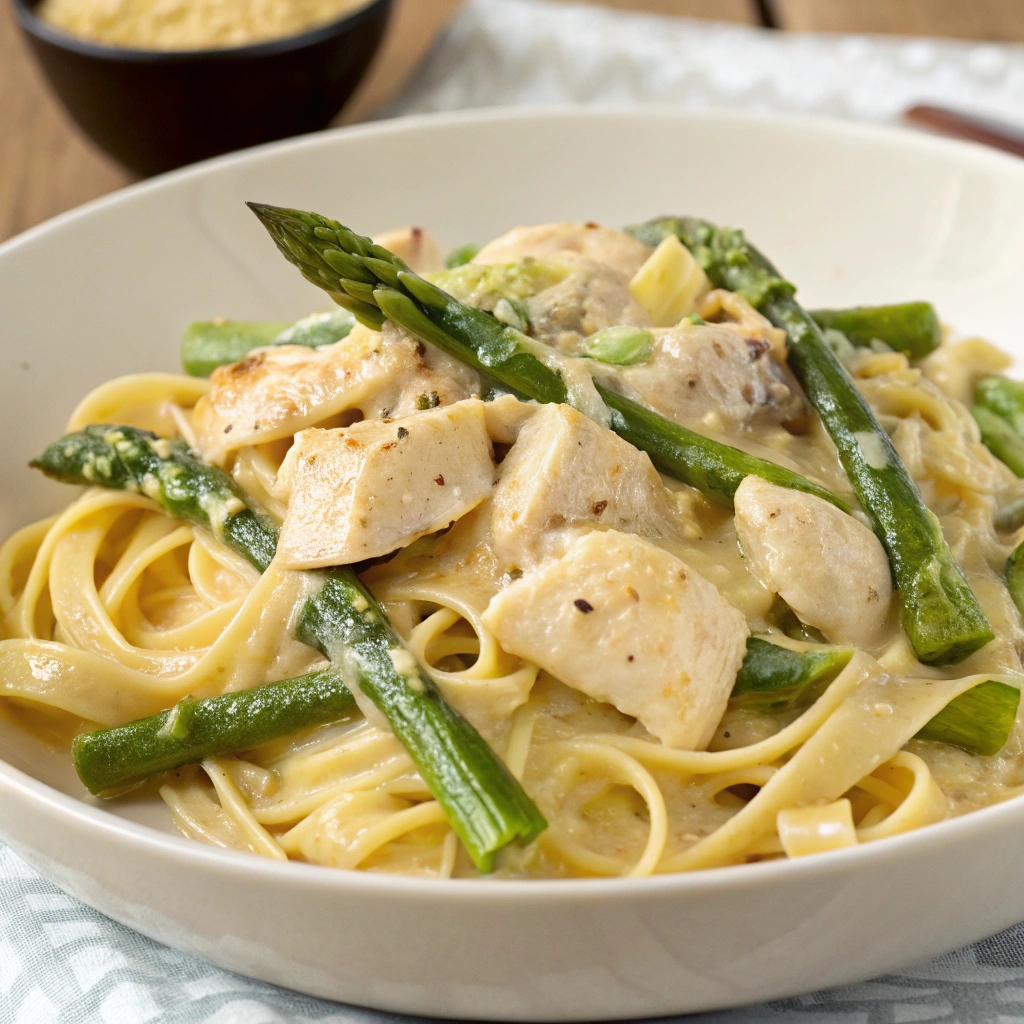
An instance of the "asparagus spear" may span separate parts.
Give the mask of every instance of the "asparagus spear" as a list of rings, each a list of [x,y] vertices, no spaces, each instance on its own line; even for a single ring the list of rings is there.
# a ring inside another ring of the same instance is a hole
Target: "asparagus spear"
[[[300,730],[346,718],[356,710],[355,700],[335,670],[326,670],[248,690],[202,699],[185,698],[169,710],[122,726],[81,734],[73,741],[72,757],[81,780],[94,795],[141,782],[159,773],[211,757],[243,751]]]
[[[917,739],[938,741],[963,749],[971,753],[991,756],[999,752],[1005,744],[1014,725],[1021,694],[1018,688],[990,679],[959,695],[923,727],[916,735]]]
[[[941,329],[937,314],[931,303],[919,301],[876,306],[862,306],[834,309],[817,309],[806,311],[822,329],[833,329],[842,332],[853,345],[866,348],[875,339],[883,342],[895,351],[904,352],[912,359],[922,358],[938,347],[941,341]],[[627,226],[625,230],[647,245],[656,246],[669,234],[675,234],[684,242],[681,232],[689,218],[662,217],[642,224]]]
[[[269,517],[247,506],[242,494],[227,474],[193,456],[184,440],[167,440],[134,427],[94,425],[66,436],[48,447],[31,465],[51,477],[66,483],[99,486],[117,490],[139,491],[165,508],[173,517],[189,521],[209,531],[262,572],[270,565],[276,551],[277,527]]]
[[[253,349],[267,346],[291,344],[316,348],[336,342],[347,336],[354,324],[353,318],[343,310],[314,314],[291,324],[280,322],[218,321],[196,322],[187,328],[181,341],[181,360],[187,374],[199,377],[208,377],[217,367],[239,361]]]
[[[168,711],[124,725],[79,735],[73,743],[73,758],[81,780],[93,794],[99,794],[139,783],[157,774],[214,756],[249,750],[302,729],[343,719],[354,712],[355,702],[336,672],[328,670],[246,691],[201,699],[185,698]],[[845,647],[798,653],[753,636],[747,640],[747,652],[732,691],[730,705],[760,711],[804,706],[813,702],[848,662],[853,650]],[[1014,722],[1019,690],[990,680],[956,698],[917,735],[921,738],[948,743],[976,753],[994,754],[1003,747]]]
[[[240,361],[251,349],[272,345],[280,333],[289,326],[283,322],[219,321],[199,321],[191,324],[183,333],[180,349],[181,362],[186,373],[196,377],[208,377],[217,367]]]
[[[875,306],[861,306],[844,309],[818,309],[807,311],[820,328],[840,330],[852,344],[862,347],[868,346],[876,339],[883,342],[895,351],[906,353],[910,359],[920,359],[936,349],[941,342],[941,331],[937,313],[929,302],[908,302],[898,304]]]
[[[773,644],[761,638],[752,636],[747,639],[747,650],[730,697],[730,705],[757,710],[770,710],[812,703],[825,687],[848,663],[853,653],[853,648],[845,647],[799,652]]]
[[[537,808],[471,725],[448,706],[393,630],[375,599],[350,569],[342,568],[318,574],[323,586],[301,609],[298,636],[328,656],[348,686],[360,688],[381,710],[481,871],[491,870],[495,851],[515,839],[529,841],[547,826]],[[141,491],[175,516],[208,530],[262,571],[268,567],[276,550],[277,528],[268,518],[246,506],[243,496],[226,474],[191,455],[183,441],[169,441],[131,427],[90,426],[51,445],[33,465],[55,478],[67,482]]]
[[[983,379],[976,385],[974,398],[976,404],[982,406],[1005,419],[1018,434],[1024,437],[1024,383],[999,376],[991,376]]]
[[[540,352],[538,344],[487,313],[464,304],[413,273],[389,251],[332,220],[316,214],[249,203],[284,255],[308,280],[322,288],[369,327],[379,327],[385,317],[443,349],[519,395],[542,402],[566,403],[570,397],[553,349]],[[728,506],[737,487],[745,475],[757,475],[774,483],[813,493],[845,509],[845,503],[826,489],[796,473],[700,435],[598,385],[599,394],[611,410],[611,428],[648,453],[659,468]]]
[[[720,444],[677,424],[644,406],[615,392],[595,381],[595,388],[610,411],[610,427],[633,446],[647,452],[655,466],[661,471],[694,487],[720,504],[731,506],[734,493],[746,475],[756,475],[773,483],[816,494],[849,512],[849,506],[830,492],[781,467],[741,451]]]
[[[1024,477],[1024,440],[1004,418],[983,405],[973,405],[971,412],[980,430],[983,443],[996,457],[1002,461],[1019,477]]]
[[[995,636],[964,575],[948,547],[936,518],[927,508],[892,443],[811,317],[794,299],[795,287],[780,276],[775,267],[738,232],[691,218],[667,218],[635,231],[643,239],[673,231],[692,252],[714,285],[741,293],[775,325],[787,331],[790,363],[835,444],[846,473],[887,552],[898,589],[904,628],[920,661],[940,665],[958,663]]]
[[[848,662],[853,653],[853,648],[830,648],[797,652],[771,643],[758,637],[747,639],[747,650],[730,697],[730,706],[758,710],[776,710],[806,706],[814,702]],[[1013,686],[991,680],[979,684],[958,696],[923,727],[916,738],[941,742],[978,754],[993,755],[1004,747],[1015,722],[1021,692]]]
[[[975,387],[975,404],[971,411],[980,429],[984,444],[1019,477],[1024,477],[1024,383],[997,376],[991,376],[981,380]]]

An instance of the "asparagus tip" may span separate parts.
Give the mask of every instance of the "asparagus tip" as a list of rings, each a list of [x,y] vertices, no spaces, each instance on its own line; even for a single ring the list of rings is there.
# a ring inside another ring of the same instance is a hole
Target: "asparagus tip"
[[[263,220],[281,212],[281,208],[276,207],[271,205],[254,202],[246,201],[245,205],[259,218]]]
[[[247,201],[246,205],[256,216],[264,227],[277,241],[281,232],[287,230],[286,225],[290,218],[288,216],[292,211],[272,205]]]

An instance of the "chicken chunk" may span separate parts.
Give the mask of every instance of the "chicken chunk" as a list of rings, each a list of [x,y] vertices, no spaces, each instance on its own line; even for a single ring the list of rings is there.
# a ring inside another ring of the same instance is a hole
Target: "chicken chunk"
[[[633,297],[626,278],[609,266],[572,252],[564,252],[545,259],[528,258],[516,263],[468,264],[436,276],[436,284],[463,302],[496,315],[500,319],[542,341],[574,353],[582,338],[610,326],[650,326],[650,315]]]
[[[611,267],[627,280],[631,279],[653,250],[624,232],[590,222],[586,223],[555,223],[515,228],[484,246],[472,261],[479,264],[515,262],[528,257],[544,259],[559,253],[572,252]]]
[[[485,418],[489,435],[492,442],[509,445],[515,443],[523,426],[541,407],[537,403],[521,401],[511,394],[502,394],[485,403]]]
[[[502,464],[499,483],[495,491],[492,516],[492,544],[497,555],[509,566],[528,567],[563,549],[576,528],[582,526],[617,529],[654,538],[674,535],[679,526],[669,495],[648,456],[569,406],[549,404],[539,407],[520,429],[519,436]]]
[[[525,303],[529,318],[529,335],[574,355],[584,337],[613,326],[649,327],[651,323],[651,316],[636,300],[630,291],[628,283],[616,270],[597,261],[570,253],[563,253],[557,258],[567,272],[562,280],[528,298]]]
[[[744,654],[748,629],[744,616],[724,600],[717,588],[678,559],[645,540],[615,531],[593,531],[577,539],[561,558],[523,576],[492,599],[482,619],[505,650],[537,664],[569,686],[638,719],[649,732],[668,746],[685,749],[705,749],[723,714]]]
[[[820,630],[829,641],[865,647],[876,643],[891,603],[892,587],[889,563],[882,545],[871,530],[822,498],[772,484],[754,475],[745,478],[735,493],[735,524],[741,547],[755,575],[772,591],[782,597],[803,622]]]
[[[656,330],[653,353],[647,362],[621,369],[621,378],[639,393],[642,401],[670,419],[689,427],[732,428],[771,423],[788,424],[799,420],[804,412],[803,400],[788,383],[770,353],[769,345],[761,339],[746,339],[735,331],[722,326],[683,323],[673,328]]]
[[[345,564],[385,555],[427,534],[443,528],[473,509],[491,493],[495,476],[482,401],[471,399],[402,419],[385,422],[365,421],[342,429],[310,429],[298,433],[279,473],[279,491],[288,503],[277,551],[278,563],[289,569],[308,569]]]
[[[354,413],[367,419],[406,415],[419,409],[445,405],[479,394],[479,375],[452,358],[387,324],[382,334],[357,325],[346,339],[317,350],[299,346],[280,346],[255,351],[240,362],[214,370],[211,391],[197,403],[193,424],[199,450],[207,460],[223,466],[234,449],[281,439],[310,426],[328,424],[332,418]]]
[[[432,235],[421,227],[409,226],[382,234],[374,237],[373,241],[389,250],[405,262],[410,269],[418,274],[432,273],[443,270],[445,265],[443,253]]]

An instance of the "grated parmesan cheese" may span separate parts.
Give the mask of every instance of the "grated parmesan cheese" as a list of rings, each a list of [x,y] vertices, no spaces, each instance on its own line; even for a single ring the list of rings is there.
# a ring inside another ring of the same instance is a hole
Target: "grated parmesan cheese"
[[[366,4],[369,0],[247,0],[243,3],[233,0],[42,0],[37,10],[39,17],[74,35],[98,42],[134,48],[166,50],[214,48],[238,46],[295,35],[329,21]]]

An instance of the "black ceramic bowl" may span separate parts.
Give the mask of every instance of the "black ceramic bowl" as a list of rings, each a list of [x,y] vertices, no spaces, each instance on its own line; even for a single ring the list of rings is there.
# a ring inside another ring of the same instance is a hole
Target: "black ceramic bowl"
[[[14,0],[17,18],[49,82],[72,117],[96,143],[124,165],[146,176],[222,153],[320,129],[334,117],[358,85],[378,49],[391,11],[392,0],[376,0],[328,24],[295,36],[242,47],[178,51],[137,50],[92,43],[66,33],[34,15],[38,0]]]

